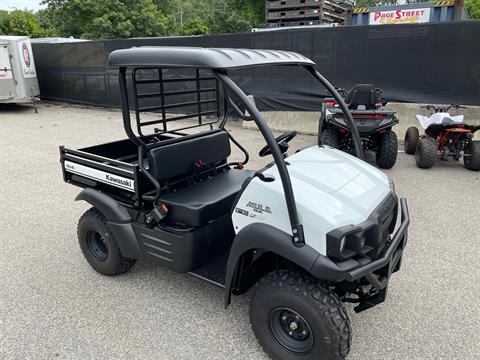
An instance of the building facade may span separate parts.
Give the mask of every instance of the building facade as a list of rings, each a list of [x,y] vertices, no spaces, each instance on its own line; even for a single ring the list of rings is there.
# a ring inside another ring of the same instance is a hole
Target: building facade
[[[419,23],[469,20],[468,14],[464,6],[462,1],[440,1],[429,3],[417,3],[400,5],[369,7],[354,7],[352,10],[351,21],[351,25],[382,25],[408,23]]]

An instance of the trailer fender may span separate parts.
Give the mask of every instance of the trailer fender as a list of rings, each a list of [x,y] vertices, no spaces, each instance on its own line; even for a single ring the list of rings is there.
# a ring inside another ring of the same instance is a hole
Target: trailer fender
[[[230,303],[231,297],[231,293],[238,270],[239,260],[243,254],[250,250],[259,249],[273,253],[289,260],[308,271],[311,270],[320,254],[308,245],[304,244],[297,246],[293,244],[291,235],[270,225],[262,223],[252,223],[241,229],[234,239],[227,264],[225,280],[225,306],[227,307]]]
[[[132,224],[132,220],[126,208],[113,199],[109,196],[96,190],[90,188],[86,188],[80,192],[75,199],[76,202],[82,200],[87,202],[100,211],[108,220],[108,226],[116,239],[122,253],[126,257],[133,259],[138,259],[142,258],[142,252],[136,238]]]

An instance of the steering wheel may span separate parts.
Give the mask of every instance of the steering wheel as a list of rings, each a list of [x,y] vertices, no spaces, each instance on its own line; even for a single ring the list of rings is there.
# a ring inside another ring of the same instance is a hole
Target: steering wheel
[[[275,140],[280,148],[282,154],[283,154],[287,151],[289,147],[288,142],[289,142],[297,135],[297,131],[288,131],[275,138]],[[259,156],[262,157],[266,156],[271,154],[271,150],[269,145],[267,143],[259,152]]]

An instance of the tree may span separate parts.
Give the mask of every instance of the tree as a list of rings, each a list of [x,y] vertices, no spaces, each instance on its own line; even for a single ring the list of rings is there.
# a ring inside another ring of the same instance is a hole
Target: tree
[[[116,0],[43,0],[42,3],[48,6],[37,14],[38,22],[43,30],[59,36],[93,39],[119,38],[176,35],[204,35],[212,33],[241,32],[249,30],[264,23],[265,5],[265,0]]]
[[[15,10],[10,12],[4,11],[0,11],[0,34],[13,35],[21,35],[33,37],[40,37],[44,35],[44,31],[42,29],[39,25],[36,17],[34,13],[30,11],[26,10]]]
[[[184,22],[183,27],[181,30],[181,34],[184,35],[206,35],[210,32],[207,26],[199,17],[195,17],[194,19],[188,19]]]
[[[121,38],[149,36],[161,36],[166,34],[167,20],[152,0],[111,0],[107,1],[101,0],[47,0],[42,3],[47,5],[44,15],[61,36],[71,36],[79,38],[92,39]]]
[[[8,22],[9,18],[9,14],[8,12],[4,10],[0,10],[0,35],[4,35],[8,34],[9,25]]]
[[[220,33],[248,31],[253,27],[258,26],[264,23],[265,3],[263,0],[204,0],[200,1],[196,0],[156,0],[157,5],[165,12],[168,12],[175,23],[176,35],[188,35],[190,32],[190,25],[198,19],[207,27],[207,32],[198,32],[203,34],[212,33]]]
[[[480,18],[480,0],[465,0],[465,5],[467,9],[470,19],[475,20],[479,20]]]

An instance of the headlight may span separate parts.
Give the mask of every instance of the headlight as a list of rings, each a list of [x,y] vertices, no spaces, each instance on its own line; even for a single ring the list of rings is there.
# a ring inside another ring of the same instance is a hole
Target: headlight
[[[363,252],[365,250],[366,236],[366,230],[358,226],[350,227],[344,231],[340,229],[334,230],[327,234],[327,256],[341,260],[345,260]]]

